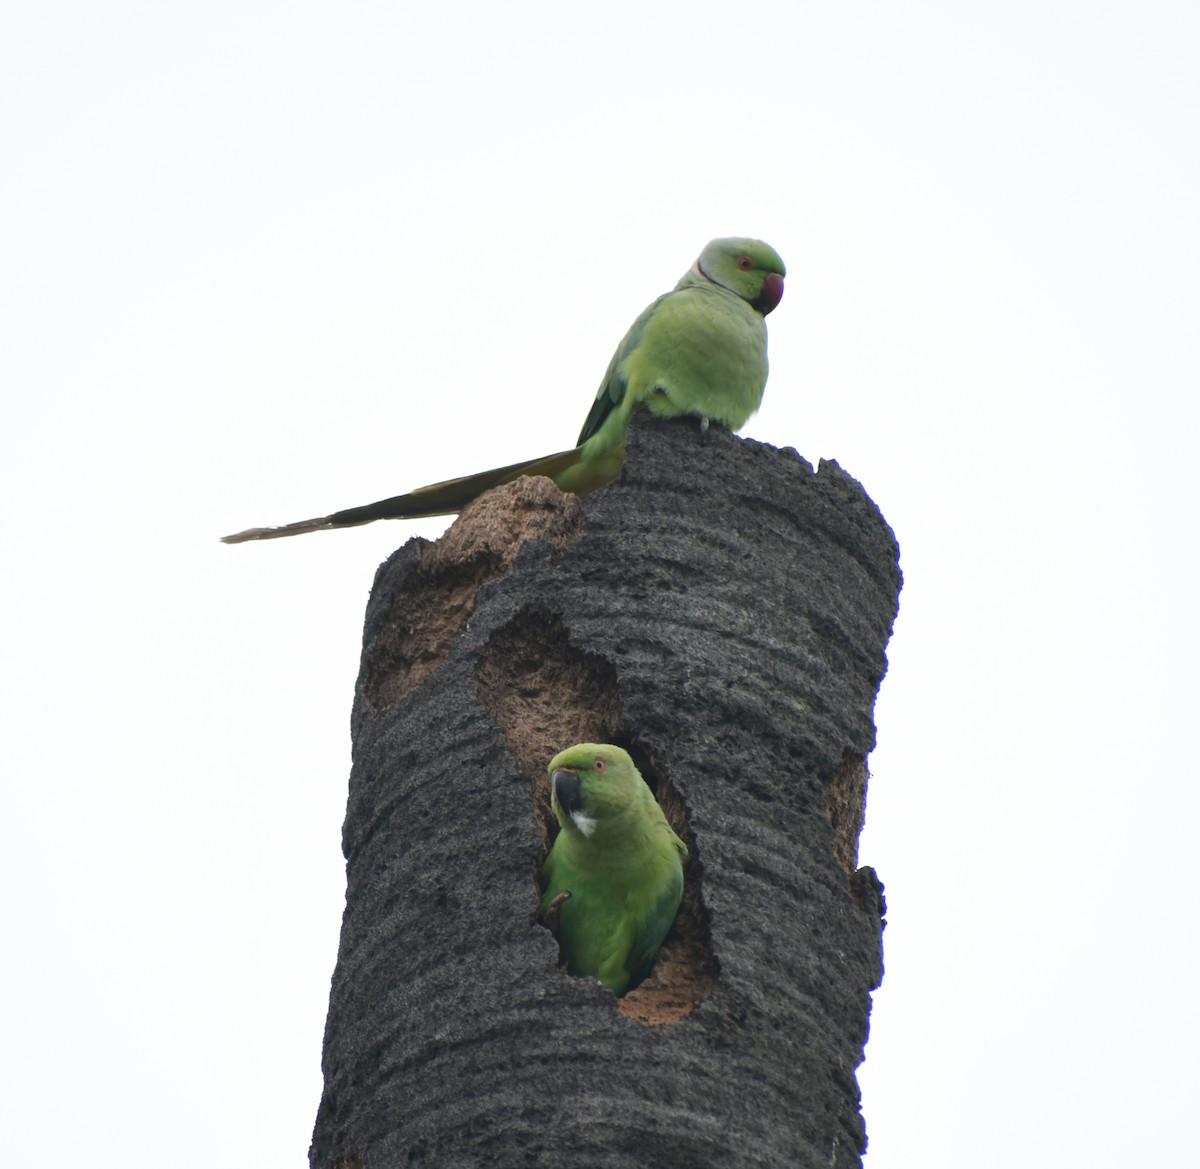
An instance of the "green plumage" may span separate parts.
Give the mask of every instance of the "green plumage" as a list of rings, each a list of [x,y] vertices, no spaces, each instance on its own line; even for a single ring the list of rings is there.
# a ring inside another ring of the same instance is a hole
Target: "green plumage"
[[[550,920],[559,943],[561,957],[571,975],[596,977],[619,996],[646,976],[679,908],[683,887],[683,866],[688,850],[669,825],[658,803],[625,750],[612,745],[580,744],[561,752],[551,762],[551,803],[561,829],[542,867],[539,916]]]
[[[574,448],[536,459],[426,486],[410,493],[326,516],[272,528],[255,528],[222,538],[227,543],[282,537],[330,528],[354,526],[385,518],[416,518],[456,513],[484,491],[527,475],[547,475],[563,490],[583,496],[618,477],[623,461],[630,416],[643,408],[659,416],[693,415],[736,431],[760,406],[767,377],[767,338],[764,317],[778,305],[783,292],[784,263],[776,252],[759,240],[733,238],[712,240],[672,291],[661,296],[643,311],[621,342],[613,356]]]

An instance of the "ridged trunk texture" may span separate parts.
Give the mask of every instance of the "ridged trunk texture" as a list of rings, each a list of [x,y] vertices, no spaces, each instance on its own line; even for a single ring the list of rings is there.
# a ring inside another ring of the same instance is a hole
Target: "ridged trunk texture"
[[[325,1084],[310,1159],[318,1169],[487,1166],[605,1169],[859,1166],[865,1140],[855,1074],[867,1035],[871,992],[881,980],[882,891],[872,870],[856,868],[875,702],[901,583],[893,534],[859,484],[830,462],[815,471],[795,454],[713,430],[702,443],[695,422],[634,419],[623,477],[581,503],[542,479],[523,479],[472,504],[438,543],[411,540],[379,568],[369,605],[353,721],[354,757],[344,837],[347,901],[324,1043]],[[545,767],[554,752],[582,740],[627,746],[691,851],[683,906],[650,978],[620,1001],[597,982],[560,973],[555,939],[535,918],[538,870],[552,832]]]

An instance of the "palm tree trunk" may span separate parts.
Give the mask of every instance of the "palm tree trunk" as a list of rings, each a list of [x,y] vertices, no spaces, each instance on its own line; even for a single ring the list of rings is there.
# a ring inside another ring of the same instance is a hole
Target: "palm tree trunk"
[[[325,1086],[310,1154],[315,1169],[488,1166],[605,1169],[858,1166],[866,1142],[854,1072],[864,1053],[871,993],[881,978],[882,889],[870,868],[856,868],[874,707],[901,584],[894,535],[859,485],[832,462],[815,471],[795,454],[711,430],[702,443],[694,422],[635,419],[623,478],[581,502],[542,479],[524,479],[476,500],[438,543],[411,540],[379,568],[369,605],[353,720],[354,758],[344,835],[348,895],[324,1041]],[[545,767],[553,753],[578,741],[615,742],[629,749],[691,853],[682,910],[648,980],[619,1001],[597,982],[560,973],[553,935],[536,920],[536,875],[552,830]]]

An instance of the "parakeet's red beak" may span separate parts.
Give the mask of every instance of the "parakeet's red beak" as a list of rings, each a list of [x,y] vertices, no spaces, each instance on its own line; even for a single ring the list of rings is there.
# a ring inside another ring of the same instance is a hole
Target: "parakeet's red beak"
[[[776,308],[781,301],[784,289],[784,282],[783,277],[776,273],[771,273],[764,280],[762,291],[758,297],[751,302],[752,306],[763,315],[767,315]]]

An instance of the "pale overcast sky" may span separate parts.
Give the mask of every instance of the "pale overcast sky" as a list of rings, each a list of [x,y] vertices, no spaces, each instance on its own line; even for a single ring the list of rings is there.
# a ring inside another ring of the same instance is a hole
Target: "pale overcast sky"
[[[219,533],[306,517],[571,444],[614,346],[644,304],[672,285],[711,236],[766,238],[788,262],[787,295],[769,321],[772,372],[763,408],[742,433],[840,464],[864,484],[898,534],[906,583],[877,714],[879,735],[861,854],[887,885],[886,972],[861,1073],[871,1169],[1117,1168],[1183,1163],[1196,1089],[1192,888],[1196,827],[1196,397],[1200,382],[1200,8],[1191,3],[659,4],[101,3],[10,4],[0,16],[0,343],[7,548],[3,578],[3,1084],[7,1162],[43,1166],[295,1167],[306,1164],[344,887],[340,842],[362,613],[376,564],[410,535],[437,535],[444,521],[387,524],[260,545],[222,547]]]

